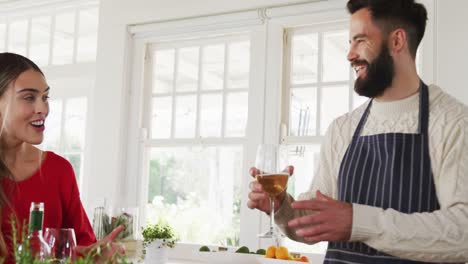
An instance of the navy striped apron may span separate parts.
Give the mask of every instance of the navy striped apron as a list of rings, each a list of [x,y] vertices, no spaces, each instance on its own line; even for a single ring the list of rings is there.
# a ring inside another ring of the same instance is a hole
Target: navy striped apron
[[[373,206],[385,209],[392,208],[403,213],[432,212],[440,208],[436,195],[431,166],[428,141],[429,99],[427,86],[421,81],[419,107],[419,129],[417,134],[389,133],[366,136],[360,136],[372,104],[372,99],[369,103],[355,131],[351,142],[345,154],[340,167],[338,179],[338,199],[342,201]],[[378,251],[360,242],[330,242],[324,263],[355,263],[384,264],[425,263],[401,259]]]

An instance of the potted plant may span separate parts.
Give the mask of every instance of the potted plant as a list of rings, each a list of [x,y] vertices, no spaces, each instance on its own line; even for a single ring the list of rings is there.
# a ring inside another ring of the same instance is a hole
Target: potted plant
[[[145,263],[152,264],[162,264],[167,263],[168,259],[168,249],[174,247],[178,239],[172,227],[168,224],[164,222],[160,222],[156,224],[149,224],[143,228],[142,232],[143,240],[143,256],[145,259]]]

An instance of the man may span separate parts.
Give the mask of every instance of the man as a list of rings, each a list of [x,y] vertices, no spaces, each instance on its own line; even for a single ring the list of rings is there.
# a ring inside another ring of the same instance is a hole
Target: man
[[[275,220],[279,226],[291,239],[308,243],[330,240],[325,263],[414,263],[437,262],[468,262],[468,108],[435,86],[426,86],[418,77],[415,62],[417,48],[424,34],[427,16],[424,6],[411,0],[350,0],[346,6],[351,14],[350,29],[350,47],[348,58],[357,75],[355,86],[356,92],[372,99],[368,103],[337,119],[330,125],[321,150],[321,161],[315,175],[311,188],[296,201],[290,196],[284,193],[278,197]],[[252,182],[247,206],[268,212],[267,197],[258,183]],[[259,171],[253,168],[250,174],[255,175]]]

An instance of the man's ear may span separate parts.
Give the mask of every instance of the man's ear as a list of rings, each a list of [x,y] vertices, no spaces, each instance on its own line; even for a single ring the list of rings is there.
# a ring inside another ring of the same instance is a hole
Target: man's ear
[[[400,53],[404,50],[408,48],[407,35],[405,30],[400,28],[398,28],[391,33],[388,42],[389,40],[388,46],[391,53]]]

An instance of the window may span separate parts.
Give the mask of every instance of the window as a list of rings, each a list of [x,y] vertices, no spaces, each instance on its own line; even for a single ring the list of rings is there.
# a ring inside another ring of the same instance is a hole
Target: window
[[[88,3],[71,7],[67,5],[60,7],[44,5],[36,10],[36,7],[26,11],[10,12],[8,16],[4,19],[0,20],[0,52],[6,51],[20,54],[29,58],[41,66],[72,64],[78,62],[92,62],[96,60],[97,38],[98,14],[97,3]]]
[[[250,41],[248,36],[236,35],[185,41],[174,41],[170,43],[154,44],[150,48],[149,77],[149,95],[146,101],[152,110],[146,121],[149,136],[145,144],[149,162],[147,171],[149,179],[146,217],[147,221],[169,220],[179,233],[183,242],[207,244],[239,245],[241,189],[241,180],[238,176],[243,174],[243,158],[248,112],[250,49]]]
[[[292,28],[286,31],[286,41],[284,46],[286,65],[284,69],[285,86],[284,93],[287,97],[286,102],[283,107],[283,122],[288,126],[288,131],[284,138],[285,143],[289,145],[289,159],[295,167],[295,175],[290,180],[288,190],[294,197],[308,190],[315,170],[319,161],[320,144],[329,125],[335,118],[352,110],[364,102],[366,98],[359,97],[353,90],[353,82],[354,78],[349,63],[346,59],[348,48],[348,32],[345,25],[337,24],[322,26]],[[313,246],[297,243],[287,239],[286,244],[305,252],[325,252],[327,243],[320,243]]]
[[[42,1],[27,8],[18,4],[17,8],[11,4],[7,8],[11,9],[0,21],[0,52],[13,52],[28,57],[41,67],[51,88],[50,112],[46,122],[46,129],[44,141],[40,147],[46,150],[51,150],[68,159],[74,169],[80,188],[83,184],[83,157],[85,149],[85,137],[89,94],[94,84],[94,74],[97,44],[98,14],[98,1],[68,1],[58,4],[53,1]]]
[[[54,99],[49,102],[50,108],[50,113],[46,121],[46,128],[45,138],[43,144],[43,149],[53,151],[62,155],[72,164],[79,184],[81,187],[82,165],[84,149],[86,125],[86,121],[87,97],[74,97],[76,98],[62,99]]]

